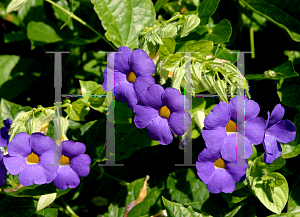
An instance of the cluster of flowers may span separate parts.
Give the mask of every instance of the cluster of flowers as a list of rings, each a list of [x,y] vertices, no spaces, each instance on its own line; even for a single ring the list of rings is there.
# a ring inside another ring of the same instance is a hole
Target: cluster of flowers
[[[164,90],[162,86],[155,84],[155,80],[152,75],[155,71],[155,64],[145,51],[138,49],[132,52],[127,46],[118,47],[117,53],[108,57],[107,67],[104,71],[104,77],[103,90],[108,91],[114,89],[115,93],[115,99],[118,101],[127,103],[128,108],[133,109],[133,113],[135,114],[134,121],[137,128],[143,128],[147,127],[147,132],[151,139],[159,141],[163,145],[167,145],[171,143],[173,139],[172,132],[177,135],[182,135],[186,132],[191,121],[191,116],[187,111],[190,107],[190,102],[175,88],[169,87]],[[114,86],[109,86],[107,83],[107,69],[113,69],[114,73]]]
[[[207,185],[207,189],[212,193],[218,193],[222,192],[227,193],[233,192],[235,188],[235,182],[242,182],[246,177],[246,170],[248,167],[247,159],[252,155],[253,149],[251,143],[257,145],[262,143],[265,150],[264,161],[268,164],[273,163],[276,158],[280,157],[282,150],[279,142],[286,143],[293,141],[295,138],[296,132],[294,124],[288,120],[282,120],[285,110],[280,104],[276,105],[271,114],[268,111],[268,117],[267,121],[257,116],[260,110],[259,104],[242,96],[238,96],[231,99],[230,103],[221,102],[216,105],[204,121],[204,127],[202,131],[203,138],[206,144],[206,148],[199,154],[196,168],[199,178]],[[236,147],[237,149],[237,134],[242,134],[244,141],[244,152],[245,166],[232,165],[236,164],[237,156]],[[244,113],[244,121],[237,126],[237,114],[238,106],[242,106]],[[244,104],[238,105],[237,101],[238,97],[243,97]]]
[[[45,184],[53,182],[56,187],[61,190],[64,190],[69,187],[74,188],[78,186],[80,182],[79,176],[84,177],[89,175],[91,159],[87,154],[84,154],[86,146],[82,143],[69,140],[61,142],[61,147],[58,146],[53,139],[40,132],[37,132],[30,135],[24,132],[18,134],[9,142],[10,137],[8,134],[12,122],[9,118],[2,122],[6,125],[2,129],[1,127],[0,147],[7,147],[8,154],[5,155],[0,151],[0,185],[4,185],[6,180],[6,171],[13,175],[19,175],[19,181],[21,185],[28,186],[35,184]]]

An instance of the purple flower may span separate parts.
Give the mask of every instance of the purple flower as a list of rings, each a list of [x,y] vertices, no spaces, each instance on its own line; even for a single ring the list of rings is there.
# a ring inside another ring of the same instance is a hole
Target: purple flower
[[[6,180],[6,175],[7,171],[5,167],[3,161],[4,155],[0,150],[0,186],[3,186],[5,184]]]
[[[3,147],[7,146],[9,141],[10,137],[8,134],[10,129],[10,127],[13,122],[13,121],[8,118],[7,119],[3,121],[3,122],[5,126],[1,128],[0,139],[0,147]]]
[[[33,184],[43,184],[52,182],[55,176],[58,166],[53,166],[55,161],[54,148],[55,143],[53,139],[43,134],[38,132],[34,133],[29,136],[27,133],[21,132],[14,137],[8,146],[8,154],[3,159],[5,167],[10,174],[15,175],[19,174],[19,183],[25,186],[29,186]]]
[[[216,105],[204,120],[204,127],[202,131],[202,135],[208,149],[213,152],[217,152],[221,151],[222,158],[228,161],[236,161],[237,146],[237,133],[241,133],[244,135],[245,159],[247,159],[251,156],[253,151],[251,143],[256,145],[262,143],[264,135],[265,129],[265,121],[261,117],[257,117],[260,110],[259,106],[254,100],[249,100],[245,97],[245,101],[243,106],[244,114],[244,121],[237,126],[237,97],[231,99],[229,104],[222,102]],[[244,130],[244,134],[240,132]],[[239,132],[236,132],[238,128]],[[244,97],[242,96],[237,96],[239,97]]]
[[[147,127],[147,132],[151,139],[159,141],[161,145],[166,145],[171,143],[173,139],[172,132],[177,135],[183,135],[187,131],[188,127],[191,122],[191,117],[189,113],[185,112],[190,108],[190,104],[189,100],[184,97],[178,90],[171,87],[167,88],[164,90],[162,86],[155,84],[149,87],[148,89],[140,93],[139,98],[139,102],[133,109],[134,114],[135,112],[134,122],[137,128],[143,128]]]
[[[103,89],[106,91],[112,90],[114,86],[107,86],[107,72],[108,68],[112,69],[114,65],[115,96],[116,100],[122,102],[127,102],[127,106],[132,109],[134,105],[136,105],[138,101],[138,96],[140,92],[147,89],[151,84],[155,84],[155,79],[151,76],[155,71],[155,64],[145,51],[138,49],[132,52],[128,47],[124,46],[118,48],[117,52],[124,52],[122,53],[114,53],[114,62],[112,53],[108,58],[108,64],[103,74],[104,78]]]
[[[65,190],[69,187],[74,188],[78,186],[80,182],[79,176],[84,177],[88,175],[90,171],[91,158],[86,154],[83,153],[86,151],[86,146],[82,143],[69,140],[61,142],[61,147],[62,152],[58,155],[60,156],[59,163],[59,167],[57,171],[56,176],[54,180],[54,185],[61,190]]]
[[[228,193],[235,191],[235,182],[242,182],[246,177],[246,171],[248,167],[247,160],[244,160],[247,166],[243,166],[229,165],[237,162],[229,162],[221,158],[220,152],[213,153],[208,149],[206,148],[199,154],[197,164],[196,162],[197,173],[199,177],[207,186],[208,191],[216,194],[221,192]]]
[[[282,150],[281,146],[279,142],[286,143],[290,142],[294,140],[296,135],[296,130],[294,125],[291,121],[287,120],[280,120],[283,118],[285,110],[284,109],[281,105],[282,104],[277,104],[273,110],[270,117],[270,113],[268,111],[268,118],[266,122],[266,127],[265,136],[263,141],[263,145],[265,150],[264,161],[268,164],[273,163],[276,158],[280,157]]]

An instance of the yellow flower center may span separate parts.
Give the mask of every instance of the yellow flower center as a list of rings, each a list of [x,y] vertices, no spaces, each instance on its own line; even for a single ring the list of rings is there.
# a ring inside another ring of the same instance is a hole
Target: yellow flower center
[[[164,106],[160,108],[159,113],[160,117],[162,117],[168,119],[170,116],[170,110],[165,106]]]
[[[127,78],[128,82],[133,83],[134,83],[137,77],[134,72],[130,72],[127,76]]]
[[[66,164],[70,164],[70,160],[67,156],[63,155],[62,156],[59,160],[59,164],[61,165]]]
[[[39,162],[39,158],[36,154],[32,152],[29,156],[28,154],[27,161],[27,163],[30,164],[37,164]]]
[[[236,129],[236,123],[231,120],[230,120],[226,126],[226,132],[228,133],[233,132],[237,132]]]
[[[225,163],[223,159],[221,158],[217,159],[214,163],[214,166],[217,168],[221,168],[225,169]]]

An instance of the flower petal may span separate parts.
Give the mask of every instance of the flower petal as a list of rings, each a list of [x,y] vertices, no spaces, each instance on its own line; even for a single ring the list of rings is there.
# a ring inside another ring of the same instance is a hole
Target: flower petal
[[[286,143],[290,142],[294,140],[296,135],[296,130],[295,126],[291,121],[287,120],[283,120],[281,121],[267,129],[266,134],[274,136],[279,142]]]
[[[134,83],[133,82],[133,87],[137,95],[138,97],[139,95],[142,91],[147,90],[149,86],[155,84],[155,78],[151,76],[146,76],[145,75],[137,77]]]
[[[123,46],[118,48],[117,52],[114,52],[107,54],[107,67],[116,70],[114,71],[119,71],[123,73],[128,74],[130,71],[130,67],[128,63],[130,57],[132,53],[131,52],[130,48],[126,47],[127,46]]]
[[[84,177],[88,175],[90,171],[90,167],[89,165],[91,164],[91,160],[90,156],[86,154],[82,154],[70,160],[70,167],[76,172],[78,176]]]
[[[214,153],[220,151],[222,147],[225,143],[225,139],[227,138],[227,135],[225,127],[220,127],[213,129],[206,129],[205,126],[202,130],[202,136],[206,144],[206,146],[210,151]]]
[[[0,147],[4,147],[8,145],[9,137],[7,130],[5,127],[2,127],[0,130]]]
[[[135,73],[137,77],[143,75],[147,75],[151,76],[155,71],[155,65],[152,59],[148,56],[146,52],[140,49],[137,49],[133,51],[131,56],[129,60],[129,64],[131,68],[131,70]]]
[[[272,136],[270,136],[266,134],[264,139],[263,144],[265,150],[264,159],[267,164],[273,163],[275,159],[276,159],[281,156],[282,150],[280,143]]]
[[[214,152],[216,153],[211,152],[208,148],[204,148],[204,149],[198,156],[198,161],[200,164],[206,162],[213,162],[213,163],[221,157],[221,156],[220,152]]]
[[[72,170],[70,166],[66,165],[67,166],[60,166],[57,172],[56,176],[54,180],[54,184],[58,189],[63,190],[67,189],[68,187],[72,188],[76,188],[80,183],[80,180],[77,174]]]
[[[9,130],[13,122],[11,119],[7,118],[7,119],[3,121],[3,124],[5,125],[5,129],[6,128]]]
[[[133,84],[128,82],[123,82],[121,83],[115,87],[115,99],[118,101],[122,102],[126,102],[128,107],[128,108],[132,109],[137,103],[137,97],[135,92],[133,88]]]
[[[219,127],[226,127],[226,126],[230,120],[230,115],[229,108],[228,104],[224,102],[219,102],[221,103],[217,104],[207,116],[204,121],[204,125],[206,129],[213,129]]]
[[[7,171],[5,167],[3,166],[5,165],[1,165],[0,170],[0,186],[3,186],[5,184],[6,180]]]
[[[206,184],[210,182],[213,174],[215,170],[214,163],[212,162],[205,162],[199,163],[201,162],[197,161],[196,166],[197,170],[197,174],[202,181]]]
[[[126,76],[127,75],[120,72],[116,71],[114,73],[114,86],[116,86],[122,82],[127,82]],[[109,68],[105,68],[105,69],[103,73],[104,81],[102,85],[104,91],[109,91],[113,89],[113,87],[107,88],[107,69]]]
[[[46,183],[48,183],[52,182],[55,177],[56,173],[58,169],[58,162],[59,158],[58,157],[58,153],[55,154],[54,151],[48,151],[50,152],[43,153],[39,158],[39,162],[38,164],[42,167],[45,172],[47,176],[47,180]]]
[[[277,104],[274,108],[271,114],[267,128],[268,128],[282,120],[283,116],[284,116],[285,110],[282,106],[281,104]]]
[[[19,183],[25,186],[29,186],[33,184],[40,184],[38,185],[44,184],[47,182],[47,178],[45,173],[43,169],[37,164],[27,164],[24,168],[20,173],[19,176]]]
[[[223,159],[230,162],[236,162],[237,157],[237,133],[229,133],[227,137],[226,141],[221,150],[221,154]],[[248,139],[244,137],[244,148],[243,146],[244,154],[244,159],[247,159],[252,155],[253,151],[252,145]]]
[[[244,125],[242,124],[238,126],[238,130],[239,132],[244,131],[244,135],[245,135],[249,141],[255,145],[262,143],[264,136],[265,132],[265,128],[266,124],[265,120],[260,117],[255,117],[245,122],[245,129],[243,129]]]
[[[171,143],[173,139],[173,136],[169,127],[167,119],[162,118],[159,116],[153,120],[147,127],[147,132],[151,139],[159,141],[159,143],[163,145],[167,145]]]
[[[31,146],[34,153],[39,156],[46,152],[50,151],[54,152],[54,149],[56,145],[54,140],[51,138],[42,133],[38,132],[31,134],[29,141],[30,141],[30,146]]]
[[[147,90],[143,91],[139,94],[139,105],[144,105],[155,109],[158,110],[164,105],[162,101],[161,97],[164,91],[163,87],[157,84],[153,84],[155,85],[151,85]]]
[[[185,96],[183,95],[181,95],[180,91],[174,88],[170,87],[166,88],[162,95],[162,100],[164,104],[168,107],[172,114],[173,112],[188,111],[190,108],[190,103],[189,99],[185,98]]]
[[[62,154],[70,158],[70,159],[78,156],[82,154],[86,151],[86,147],[83,143],[79,142],[75,142],[71,140],[66,140],[68,141],[63,141],[61,145],[62,145]]]
[[[149,125],[151,121],[155,119],[155,118],[159,116],[158,110],[155,109],[150,107],[140,105],[136,105],[133,109],[134,114],[135,112],[134,122],[137,128],[144,128]]]
[[[233,165],[232,164],[236,163],[234,162],[225,162],[225,166],[226,170],[231,176],[235,182],[241,182],[245,180],[246,176],[246,171],[248,167],[248,165],[247,159],[246,161],[245,159],[245,163],[247,166]]]
[[[241,98],[241,102],[245,102],[238,105],[241,106],[243,111],[244,111],[244,119],[247,120],[253,118],[257,116],[260,110],[259,104],[252,100],[248,100],[247,97],[242,96],[238,96],[233,98],[232,98],[229,104],[231,116],[231,120],[234,122],[236,122],[237,116],[237,99],[240,98]]]
[[[178,135],[182,135],[186,132],[187,132],[189,126],[191,122],[191,116],[188,112],[180,111],[182,112],[177,112],[171,113],[169,118],[168,121],[170,128],[173,132],[174,134]]]
[[[221,191],[225,193],[230,193],[234,191],[235,189],[235,184],[233,179],[225,169],[220,168],[216,168],[214,173],[213,173],[209,183],[207,184],[207,188],[211,193],[215,193],[216,194],[221,192]]]
[[[27,163],[26,162],[26,157],[20,156],[14,156],[6,155],[3,160],[5,166],[7,170],[10,174],[15,175],[19,174],[23,169]]]
[[[8,147],[8,154],[11,156],[22,156],[27,157],[32,151],[32,149],[29,144],[30,144],[29,141],[30,136],[26,133],[25,132],[21,132],[15,136],[9,144]]]

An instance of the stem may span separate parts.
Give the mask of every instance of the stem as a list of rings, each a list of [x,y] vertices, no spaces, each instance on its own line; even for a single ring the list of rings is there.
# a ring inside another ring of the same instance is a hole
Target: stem
[[[57,7],[66,13],[71,17],[79,22],[90,29],[91,30],[101,38],[115,50],[117,50],[117,48],[106,39],[102,34],[98,32],[92,27],[80,18],[75,15],[69,11],[60,6],[51,0],[44,0],[46,1],[53,5]]]
[[[162,23],[154,27],[150,28],[148,28],[148,30],[152,30],[156,28],[159,28],[163,23],[166,24],[175,20],[179,18],[182,18],[182,16],[183,15],[179,14],[175,16],[174,17],[169,19],[170,20],[165,21]]]
[[[124,182],[124,180],[119,179],[104,172],[103,175],[105,175],[120,182]],[[126,184],[128,183],[126,182],[125,182]]]
[[[252,27],[250,27],[250,40],[251,50],[252,54],[251,52],[251,57],[252,59],[255,58],[255,54],[254,39],[254,28]]]

